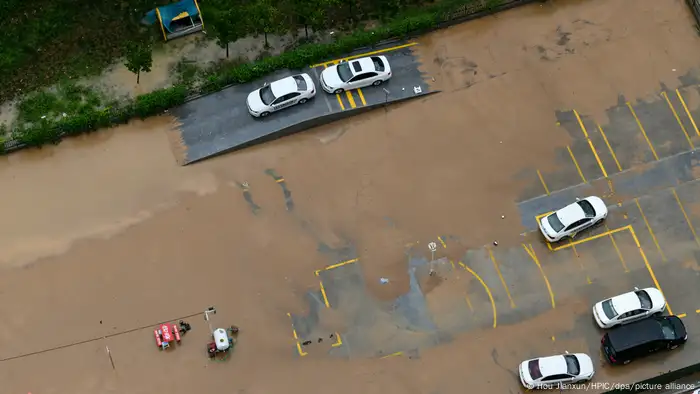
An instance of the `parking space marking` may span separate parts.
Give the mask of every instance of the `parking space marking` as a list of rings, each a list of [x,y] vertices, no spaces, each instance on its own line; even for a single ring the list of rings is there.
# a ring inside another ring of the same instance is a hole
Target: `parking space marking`
[[[351,92],[349,91],[347,91],[345,92],[348,99],[349,105],[350,103],[351,108],[356,108],[356,104],[353,97]]]
[[[341,267],[345,265],[351,264],[356,262],[359,261],[359,258],[353,258],[355,259],[348,260],[335,264],[331,265],[319,270],[316,270],[315,273],[316,276],[319,276],[320,272],[330,270]]]
[[[681,210],[686,221],[697,244],[700,246],[700,240],[697,235],[694,227],[688,215],[687,214],[685,209],[679,198],[675,188],[671,188],[673,194]]]
[[[347,61],[359,58],[373,55],[414,46],[418,44],[417,42],[412,42],[405,44],[396,46],[364,53],[358,54],[343,58],[339,58],[310,66],[312,68],[323,66],[325,67],[330,64],[335,64],[341,61]]]
[[[679,116],[669,98],[666,92],[661,92],[661,94],[665,99],[667,103],[679,125],[685,136],[687,141],[692,149],[694,150],[695,148],[693,143],[685,127],[681,121]]]
[[[612,234],[608,233],[614,248],[623,266],[625,273],[629,273],[630,272],[627,266],[624,258]],[[610,231],[609,227],[605,223],[604,226],[608,232]]]
[[[292,327],[293,336],[295,341],[296,341],[296,347],[299,355],[301,356],[305,356],[309,353],[304,352],[303,350],[300,342],[295,328],[293,322],[293,320],[290,313],[287,313],[287,315],[290,319]]]
[[[489,288],[480,276],[469,267],[464,264],[464,263],[460,261],[459,264],[461,266],[479,281],[482,286],[486,292],[488,296],[492,306],[493,318],[493,328],[497,328],[497,310],[495,301]]]
[[[697,126],[695,121],[684,100],[679,90],[680,89],[675,89],[676,93],[688,117],[692,124],[697,135],[700,136],[700,131]]]
[[[363,106],[366,106],[366,101],[363,94],[361,89],[358,88],[357,91]]]
[[[504,278],[491,248],[487,248],[489,253],[490,258],[498,275],[506,293],[508,298],[509,299],[511,308],[516,308],[516,306]]]
[[[323,299],[326,308],[330,308],[329,300],[328,300],[326,292],[322,281],[320,281],[320,289]]]
[[[657,249],[661,257],[663,262],[667,262],[666,256],[665,255],[662,249],[661,249],[657,239],[645,215],[637,198],[634,199],[634,200],[639,210],[645,224]]]
[[[545,273],[543,268],[540,263],[531,244],[529,244],[529,247],[523,243],[522,245],[525,250],[535,263],[537,266],[543,278],[550,296],[551,304],[553,309],[555,309],[555,297],[553,292],[549,281]]]
[[[686,313],[682,313],[675,316],[678,316],[676,317],[683,318],[687,316]]]
[[[700,314],[700,309],[698,309],[697,308],[696,313]]]
[[[335,343],[330,346],[334,347],[337,347],[342,345],[343,343],[340,334],[336,332],[336,339],[337,337],[336,343]]]
[[[577,111],[574,108],[573,112],[585,137],[598,164],[601,170],[604,177],[607,178],[608,176],[606,171],[593,144],[583,123]]]
[[[443,237],[439,236],[437,238],[441,244],[443,248],[447,248],[446,244],[442,238]]]
[[[659,160],[659,158],[650,140],[647,135],[645,130],[635,112],[630,102],[627,102],[626,104],[634,118],[653,155],[655,159],[655,160]]]
[[[567,146],[567,149],[574,164],[578,172],[578,173],[583,181],[583,183],[587,183],[586,178],[585,178],[581,169],[570,147],[571,146]]]
[[[381,359],[385,359],[387,358],[399,356],[403,355],[403,352],[399,351],[385,356],[380,357]]]
[[[545,191],[548,196],[550,195],[550,192],[548,188],[540,171],[541,170],[537,170],[537,174]]]
[[[345,107],[340,96],[340,94],[336,94],[337,102],[338,100],[339,105],[344,112],[345,108]]]
[[[611,230],[583,239],[577,241],[573,241],[568,244],[566,244],[556,247],[552,248],[553,251],[557,251],[575,246],[581,244],[610,235],[619,232],[627,230],[632,226],[628,225],[623,227]]]
[[[602,128],[598,123],[597,125],[598,129],[606,144],[611,154],[611,155],[615,162],[617,167],[620,172],[622,171],[622,168],[613,149],[609,142],[609,141]]]

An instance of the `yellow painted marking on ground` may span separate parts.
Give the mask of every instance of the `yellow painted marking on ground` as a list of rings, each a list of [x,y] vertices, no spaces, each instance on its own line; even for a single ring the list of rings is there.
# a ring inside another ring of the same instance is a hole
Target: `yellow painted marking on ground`
[[[351,108],[356,108],[356,104],[353,97],[351,92],[349,91],[345,91],[346,95],[351,106]]]
[[[284,178],[280,178],[276,180],[276,183],[280,183],[285,182],[285,179]]]
[[[581,169],[570,147],[571,146],[567,146],[567,149],[578,172],[581,178],[584,183],[587,183],[586,179],[583,174]]]
[[[687,115],[691,122],[697,135],[700,136],[700,131],[697,126],[695,121],[684,100],[679,90],[677,89],[676,88],[676,92],[679,99]]]
[[[392,357],[400,356],[404,353],[400,351],[398,352],[397,352],[381,357],[381,359],[384,359]]]
[[[547,195],[550,195],[550,192],[548,188],[540,171],[541,170],[537,170],[537,173],[543,187],[544,188]]]
[[[357,91],[363,106],[366,106],[366,101],[363,94],[361,89],[358,88]]]
[[[336,343],[332,344],[332,347],[337,347],[342,345],[343,343],[340,334],[336,332],[335,334],[337,339]]]
[[[321,271],[329,270],[337,268],[359,261],[359,258],[349,260],[345,261],[335,264],[328,266],[321,270],[316,270],[314,275],[318,276],[319,275]]]
[[[292,323],[292,326],[293,336],[296,342],[296,347],[298,352],[300,356],[304,356],[308,354],[309,353],[304,352],[300,343],[299,340],[297,333],[293,324],[293,321],[290,313],[286,313]]]
[[[552,343],[553,342],[555,342],[556,338],[555,340],[555,336],[551,336]]]
[[[441,244],[443,248],[446,248],[446,244],[442,238],[443,237],[439,236],[437,238]]]
[[[610,191],[610,194],[611,196],[615,194],[615,192],[612,180],[611,179],[607,179],[607,183]]]
[[[340,94],[336,94],[336,97],[341,108],[341,110],[345,110],[345,107],[340,96]]]
[[[507,284],[506,283],[495,257],[491,248],[487,248],[489,253],[490,258],[493,264],[502,284],[509,300],[510,302],[511,308],[516,308],[516,306],[510,292]]]
[[[555,307],[555,298],[549,281],[534,251],[531,244],[529,246],[522,244],[523,247],[528,254],[536,264],[544,280],[548,291],[550,295],[551,303],[553,310]]]
[[[573,110],[578,122],[581,129],[584,135],[587,140],[593,154],[601,170],[604,177],[607,178],[608,176],[606,171],[593,144],[583,123],[577,111]]]
[[[321,66],[327,66],[325,65],[336,63],[344,60],[347,61],[354,59],[373,55],[387,52],[404,48],[413,46],[419,44],[416,42],[412,42],[405,44],[401,45],[373,51],[359,54],[343,58],[336,59],[322,63],[315,64],[309,67],[313,68]]]
[[[629,271],[624,258],[612,234],[610,233],[609,232],[609,236],[616,252],[623,266],[625,272],[628,273]],[[605,223],[605,227],[608,232],[610,231],[609,227]]]
[[[628,107],[636,122],[646,141],[655,159],[655,160],[659,160],[658,156],[650,140],[647,135],[645,130],[635,112],[630,102],[625,103]]]
[[[685,127],[681,121],[679,116],[669,98],[666,92],[662,92],[661,94],[665,99],[674,116],[677,121],[687,140],[690,146],[693,151],[695,149],[694,145]]]
[[[489,288],[480,276],[469,267],[464,264],[464,263],[460,261],[459,264],[466,270],[471,274],[480,282],[487,294],[490,300],[492,306],[493,318],[493,328],[497,328],[497,311],[495,301]]]
[[[451,265],[453,270],[455,269],[455,265],[453,261],[451,260],[450,259],[450,263]]]
[[[571,247],[576,245],[585,243],[603,237],[619,232],[627,230],[632,226],[629,225],[624,227],[623,227],[612,230],[607,231],[587,238],[572,242],[568,244],[562,245],[552,249],[556,251]]]
[[[473,306],[468,295],[465,295],[465,299],[470,310],[471,311],[473,312],[474,311]]]
[[[326,307],[326,308],[330,308],[330,306],[325,289],[322,281],[320,281],[320,288],[324,303]]]
[[[622,168],[613,149],[612,148],[601,126],[597,125],[598,128],[614,160],[619,171],[622,171]]]
[[[690,219],[685,210],[683,205],[680,200],[675,189],[676,188],[671,188],[672,192],[679,206],[688,225],[691,231],[698,246],[700,246],[700,240],[697,235],[694,227]]]
[[[700,313],[700,309],[698,309],[697,308],[696,313]]]
[[[687,315],[684,313],[676,315],[677,317],[682,318],[686,317]]]
[[[644,222],[648,230],[657,249],[661,257],[663,262],[667,262],[666,256],[665,255],[662,249],[661,249],[657,239],[645,215],[637,198],[634,199],[634,200],[642,216]]]
[[[642,257],[646,267],[657,289],[663,293],[663,292],[653,270],[649,263],[645,253],[636,235],[634,228],[629,224],[628,228]],[[671,307],[667,299],[667,307],[669,314],[673,315]]]

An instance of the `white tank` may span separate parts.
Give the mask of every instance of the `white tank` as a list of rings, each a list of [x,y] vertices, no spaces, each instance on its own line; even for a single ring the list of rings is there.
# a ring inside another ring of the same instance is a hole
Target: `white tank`
[[[226,330],[219,328],[213,332],[214,342],[215,340],[217,350],[222,351],[229,349],[230,345],[229,339]]]

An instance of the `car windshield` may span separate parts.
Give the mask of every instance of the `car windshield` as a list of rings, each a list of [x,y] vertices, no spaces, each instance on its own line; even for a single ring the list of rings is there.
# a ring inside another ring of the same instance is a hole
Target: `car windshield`
[[[665,319],[659,321],[664,339],[671,340],[676,339],[676,333],[674,328],[672,324],[669,320]]]
[[[618,315],[618,314],[613,305],[612,300],[607,300],[603,302],[602,303],[602,308],[604,312],[608,319],[612,319]]]
[[[580,364],[576,356],[570,355],[565,355],[564,357],[566,362],[567,368],[567,373],[574,376],[578,376],[580,373]]]
[[[339,77],[343,82],[347,82],[349,80],[353,77],[353,74],[350,68],[349,63],[345,62],[342,62],[344,63],[340,63],[337,67],[337,70]]]
[[[578,205],[582,208],[586,217],[589,218],[595,217],[596,213],[591,203],[585,200],[580,200],[582,201],[578,201]]]
[[[374,65],[376,71],[383,72],[385,69],[382,59],[378,57],[371,57],[371,59]]]
[[[260,89],[260,97],[262,102],[266,105],[270,105],[276,98],[273,93],[271,88],[269,84]]]
[[[308,88],[307,83],[303,76],[300,75],[296,75],[292,77],[296,83],[298,90],[298,91],[303,92],[307,90]]]
[[[539,360],[533,360],[529,361],[528,366],[529,373],[533,380],[541,379],[542,375],[542,374],[539,367]]]
[[[559,219],[556,213],[553,214],[549,215],[547,218],[547,220],[550,225],[555,232],[558,233],[565,227]]]
[[[644,309],[651,309],[652,307],[652,301],[649,295],[646,291],[642,290],[636,292],[636,294],[640,300],[641,306]]]

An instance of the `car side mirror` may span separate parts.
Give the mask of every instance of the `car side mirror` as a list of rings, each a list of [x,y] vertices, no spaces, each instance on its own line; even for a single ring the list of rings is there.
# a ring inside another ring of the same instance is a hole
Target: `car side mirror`
[[[635,286],[634,289],[636,291],[640,290],[639,289],[639,288]]]
[[[576,201],[580,201],[580,197],[579,199],[577,196]]]
[[[569,354],[569,352],[567,351],[564,352],[567,354]]]

